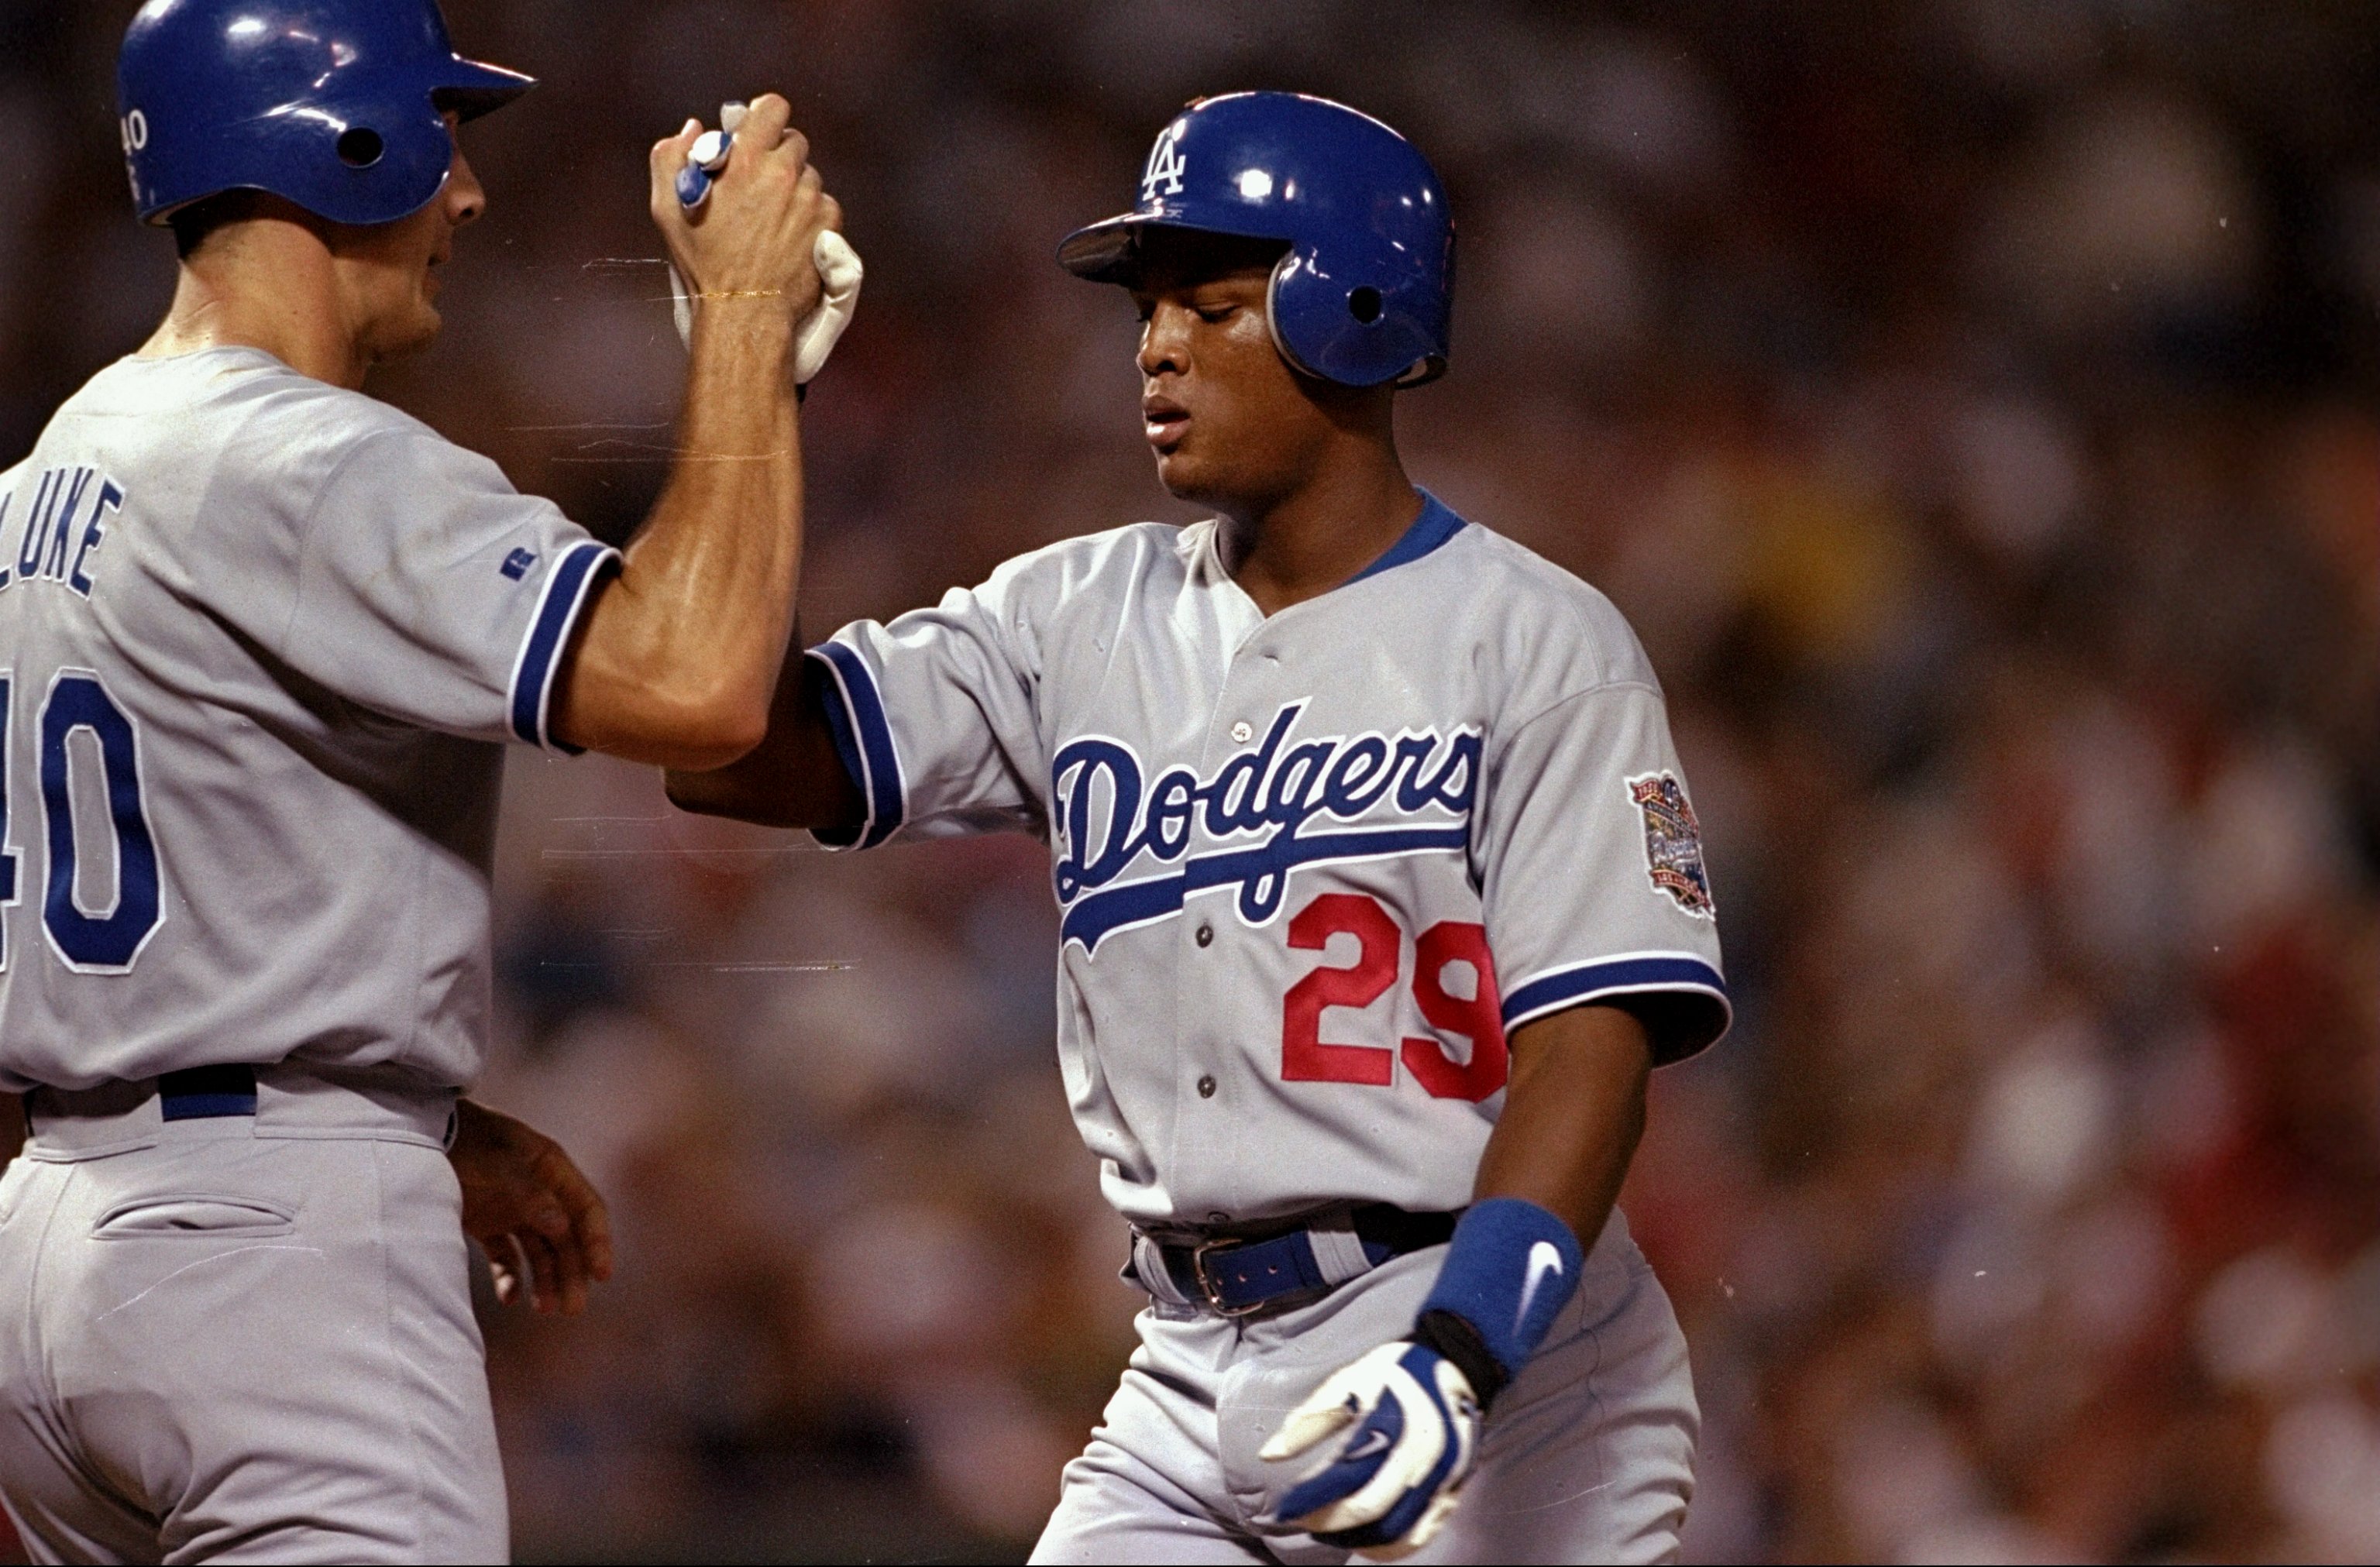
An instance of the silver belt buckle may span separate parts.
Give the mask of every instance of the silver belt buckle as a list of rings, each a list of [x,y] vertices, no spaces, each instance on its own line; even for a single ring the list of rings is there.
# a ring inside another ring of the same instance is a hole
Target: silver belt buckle
[[[1220,1239],[1207,1239],[1197,1243],[1192,1249],[1192,1271],[1203,1296],[1209,1308],[1221,1318],[1233,1318],[1249,1316],[1260,1310],[1269,1303],[1260,1301],[1234,1306],[1226,1303],[1217,1283],[1208,1271],[1207,1259],[1209,1253],[1219,1248],[1239,1246],[1241,1242]]]

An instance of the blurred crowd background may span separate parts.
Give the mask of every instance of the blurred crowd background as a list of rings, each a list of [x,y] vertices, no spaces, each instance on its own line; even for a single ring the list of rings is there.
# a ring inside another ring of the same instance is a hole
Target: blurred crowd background
[[[1263,85],[1340,95],[1407,130],[1446,176],[1462,232],[1453,373],[1402,407],[1410,468],[1453,505],[1597,582],[1631,615],[1662,673],[1712,858],[1738,1026],[1723,1046],[1662,1075],[1625,1208],[1685,1322],[1706,1420],[1691,1560],[2202,1561],[2380,1559],[2380,14],[2345,0],[1671,0],[1597,6],[1402,0],[449,0],[460,45],[544,78],[540,91],[465,137],[494,203],[449,271],[444,339],[373,387],[621,540],[662,483],[683,370],[645,211],[646,146],[723,98],[787,91],[870,270],[860,316],[807,407],[813,527],[805,630],[919,605],[1028,546],[1141,517],[1188,519],[1156,486],[1137,429],[1130,305],[1051,264],[1062,234],[1129,202],[1148,138],[1192,94]],[[791,838],[675,817],[646,771],[516,757],[501,864],[502,1032],[484,1097],[561,1136],[609,1194],[624,1237],[620,1277],[578,1322],[491,1313],[492,1367],[522,1553],[545,1559],[1014,1556],[1032,1539],[1133,1342],[1123,1241],[1065,1112],[1051,1049],[1054,915],[1041,848],[1019,838],[829,856]],[[144,335],[170,293],[172,245],[132,223],[115,149],[112,57],[130,1],[6,0],[0,19],[0,462],[24,451],[56,402]]]

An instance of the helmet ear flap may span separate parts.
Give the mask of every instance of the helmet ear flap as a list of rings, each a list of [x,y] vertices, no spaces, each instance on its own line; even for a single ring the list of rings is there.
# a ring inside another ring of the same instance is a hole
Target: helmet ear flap
[[[1272,269],[1267,290],[1266,310],[1268,327],[1278,352],[1293,370],[1310,378],[1327,380],[1301,358],[1282,332],[1279,295],[1284,278],[1302,266],[1311,262],[1303,247],[1293,245],[1282,255]]]
[[[1337,346],[1342,358],[1346,346],[1342,334],[1346,325],[1397,334],[1400,326],[1385,319],[1393,302],[1387,291],[1368,282],[1343,287],[1317,271],[1317,254],[1310,245],[1293,244],[1273,269],[1267,294],[1267,321],[1275,346],[1291,367],[1307,377],[1352,385],[1390,384],[1400,390],[1437,380],[1446,370],[1446,358],[1439,352],[1426,352],[1390,373],[1374,372],[1364,380],[1343,368],[1335,372],[1322,370],[1315,359]],[[1304,297],[1285,311],[1281,298],[1285,287]],[[1296,339],[1310,333],[1314,339],[1302,353]],[[1294,318],[1290,327],[1283,327],[1284,316]]]

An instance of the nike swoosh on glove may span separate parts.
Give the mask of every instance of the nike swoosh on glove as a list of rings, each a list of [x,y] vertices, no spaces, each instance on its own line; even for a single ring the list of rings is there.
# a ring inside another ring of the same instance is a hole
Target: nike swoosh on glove
[[[1328,1458],[1280,1498],[1273,1519],[1305,1530],[1320,1541],[1385,1561],[1421,1549],[1437,1533],[1454,1508],[1460,1488],[1473,1468],[1482,1415],[1469,1381],[1454,1364],[1426,1345],[1402,1341],[1381,1346],[1331,1375],[1259,1450],[1262,1459],[1277,1462],[1297,1457],[1342,1430],[1348,1433]]]

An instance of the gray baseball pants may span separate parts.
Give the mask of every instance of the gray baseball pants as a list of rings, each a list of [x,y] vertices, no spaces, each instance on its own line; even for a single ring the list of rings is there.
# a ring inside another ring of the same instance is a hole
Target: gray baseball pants
[[[109,1088],[75,1096],[37,1095],[27,1149],[0,1180],[0,1495],[34,1560],[42,1562],[346,1562],[504,1561],[509,1553],[507,1519],[480,1332],[472,1314],[458,1186],[443,1153],[454,1096],[337,1087],[279,1068],[261,1073],[257,1115],[164,1123],[155,1097]]]
[[[1278,1316],[1232,1321],[1185,1304],[1158,1300],[1138,1319],[1142,1341],[1087,1451],[1064,1470],[1061,1499],[1030,1560],[1038,1563],[1344,1563],[1350,1553],[1260,1522],[1277,1495],[1315,1459],[1269,1465],[1256,1451],[1325,1376],[1374,1347],[1409,1333],[1445,1252],[1436,1246],[1393,1260],[1313,1304]],[[1451,1521],[1411,1562],[1655,1562],[1674,1560],[1690,1497],[1699,1418],[1682,1336],[1666,1295],[1616,1213],[1586,1260],[1580,1287],[1536,1356],[1497,1401],[1485,1428],[1478,1464]]]

